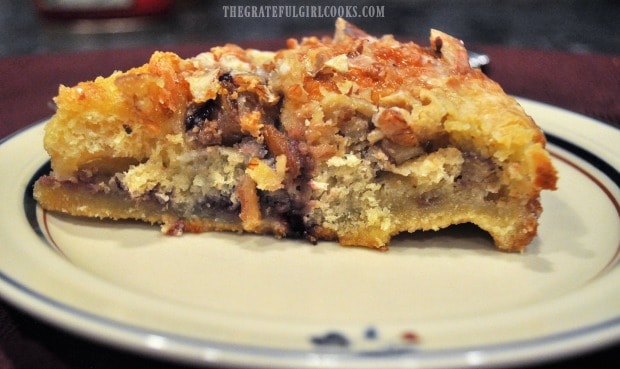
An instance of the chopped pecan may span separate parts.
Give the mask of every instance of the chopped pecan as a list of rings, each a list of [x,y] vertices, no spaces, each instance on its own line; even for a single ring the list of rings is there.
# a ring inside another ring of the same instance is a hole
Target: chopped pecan
[[[241,210],[239,215],[242,221],[242,226],[245,231],[258,231],[260,228],[262,217],[259,202],[259,197],[257,193],[256,184],[248,175],[244,175],[241,179],[237,187],[237,194],[240,200]]]
[[[374,122],[376,126],[380,129],[387,139],[399,145],[410,147],[419,145],[418,139],[409,126],[405,118],[397,108],[389,108],[391,109],[386,109],[379,113]]]
[[[297,142],[291,139],[283,132],[277,129],[275,126],[269,124],[264,126],[263,132],[268,150],[275,156],[282,155],[286,155],[287,175],[291,178],[295,178],[300,175],[303,164],[303,157],[299,149]]]

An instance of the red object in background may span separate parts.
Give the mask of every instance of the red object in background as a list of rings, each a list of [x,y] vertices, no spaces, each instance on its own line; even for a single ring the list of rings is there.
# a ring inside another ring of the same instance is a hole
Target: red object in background
[[[39,13],[45,17],[49,18],[66,19],[81,19],[138,17],[162,15],[166,13],[172,8],[173,0],[114,0],[110,1],[92,0],[34,0],[35,5]]]

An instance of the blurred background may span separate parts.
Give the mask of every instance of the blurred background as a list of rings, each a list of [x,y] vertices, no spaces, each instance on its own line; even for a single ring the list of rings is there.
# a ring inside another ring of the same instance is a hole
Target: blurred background
[[[332,0],[290,1],[176,0],[0,0],[0,57],[46,53],[57,53],[85,50],[147,46],[165,49],[166,45],[207,42],[235,42],[332,33],[334,19],[329,12],[343,10],[342,6],[356,6],[354,13],[359,17],[349,18],[353,23],[375,35],[390,33],[400,38],[427,41],[429,28],[436,28],[462,39],[468,44],[480,44],[587,53],[620,54],[620,0],[396,0],[336,2]],[[253,5],[265,12],[270,5],[296,5],[280,15],[261,17],[239,10],[238,5]],[[320,7],[328,12],[324,17],[301,16],[312,10],[304,5]],[[375,14],[360,14],[364,6]]]

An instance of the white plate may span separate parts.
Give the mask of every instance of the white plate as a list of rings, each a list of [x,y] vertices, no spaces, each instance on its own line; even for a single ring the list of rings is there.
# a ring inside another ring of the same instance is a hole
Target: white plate
[[[38,124],[7,139],[0,146],[0,292],[3,298],[28,312],[70,331],[127,349],[184,362],[258,367],[324,367],[429,368],[528,364],[573,355],[616,343],[620,338],[620,266],[620,192],[618,171],[620,164],[620,130],[582,116],[521,98],[524,107],[548,133],[551,151],[560,176],[558,192],[544,192],[539,235],[523,255],[496,252],[488,236],[473,227],[461,226],[442,231],[398,237],[387,254],[361,248],[344,248],[326,241],[314,246],[309,243],[258,236],[215,233],[177,237],[162,236],[156,227],[126,222],[118,223],[83,220],[41,212],[33,203],[27,190],[48,157],[42,148],[43,124]]]

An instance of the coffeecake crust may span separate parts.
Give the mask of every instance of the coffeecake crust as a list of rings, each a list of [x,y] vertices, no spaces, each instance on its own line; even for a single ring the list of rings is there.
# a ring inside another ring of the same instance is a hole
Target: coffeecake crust
[[[273,52],[245,49],[229,44],[185,60],[172,53],[156,52],[146,65],[61,89],[55,100],[59,110],[46,125],[44,144],[51,158],[52,172],[35,183],[34,196],[44,209],[81,216],[116,219],[135,219],[161,225],[165,233],[232,231],[274,234],[278,237],[303,237],[311,241],[336,240],[343,245],[387,249],[392,235],[421,230],[436,230],[460,223],[473,223],[489,233],[500,251],[523,251],[537,233],[541,190],[555,190],[557,175],[551,162],[543,132],[516,101],[478,69],[471,69],[462,41],[432,29],[429,47],[397,41],[393,36],[373,37],[339,18],[334,37],[289,40],[285,49]]]

